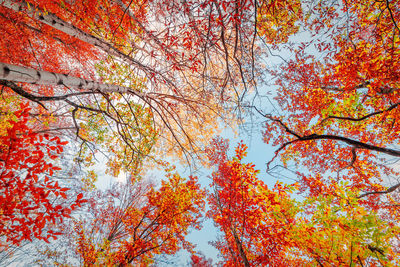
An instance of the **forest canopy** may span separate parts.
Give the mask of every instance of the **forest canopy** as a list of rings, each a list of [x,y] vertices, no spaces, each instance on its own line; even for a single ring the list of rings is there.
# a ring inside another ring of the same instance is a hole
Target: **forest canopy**
[[[21,264],[25,266],[152,266],[173,264],[170,257],[184,257],[183,262],[190,266],[400,266],[400,123],[400,5],[400,1],[344,0],[170,0],[0,0],[0,265]],[[201,229],[208,219],[213,222],[217,236],[208,236],[210,243],[220,254],[212,258],[187,236]],[[260,133],[269,150],[261,155],[266,167],[266,175],[246,157],[252,148],[245,144]],[[226,137],[226,131],[233,131],[243,141],[231,144]],[[106,177],[113,177],[112,183],[104,190]]]

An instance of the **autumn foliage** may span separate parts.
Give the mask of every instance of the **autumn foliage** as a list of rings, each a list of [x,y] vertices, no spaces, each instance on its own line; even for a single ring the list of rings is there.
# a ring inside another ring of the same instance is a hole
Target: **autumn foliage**
[[[98,265],[118,265],[122,266],[138,264],[148,264],[152,262],[155,255],[164,254],[175,254],[181,247],[191,250],[193,246],[185,238],[190,228],[199,228],[201,218],[205,203],[204,198],[204,191],[200,187],[195,177],[185,179],[175,174],[171,174],[162,184],[160,188],[156,189],[151,185],[143,183],[132,185],[116,185],[110,190],[104,193],[99,192],[97,196],[104,204],[97,203],[90,208],[94,216],[91,221],[84,219],[76,224],[75,228],[76,248],[76,253],[82,260],[85,266]]]
[[[389,222],[376,211],[370,209],[368,202],[360,199],[359,190],[354,192],[347,182],[340,182],[335,186],[331,186],[331,194],[321,190],[317,193],[304,195],[302,200],[295,200],[293,193],[300,189],[298,184],[287,185],[277,182],[271,190],[257,177],[258,172],[253,164],[243,162],[247,153],[247,148],[243,143],[239,143],[235,150],[235,156],[231,159],[227,156],[228,148],[227,140],[216,139],[207,152],[212,165],[216,165],[216,169],[212,176],[212,184],[213,192],[208,197],[211,208],[208,215],[219,229],[221,236],[213,244],[219,251],[223,258],[223,266],[256,266],[260,265],[283,266],[312,266],[316,262],[321,265],[330,264],[338,266],[351,266],[351,263],[363,264],[367,261],[371,264],[395,265],[399,262],[398,251],[393,245],[396,241],[400,229],[393,221]],[[381,207],[380,212],[384,212],[387,207]]]
[[[241,163],[247,153],[247,147],[241,143],[235,148],[235,155],[232,159],[228,159],[227,151],[228,145],[225,140],[216,139],[208,152],[210,163],[218,167],[212,176],[212,187],[215,191],[209,196],[210,210],[207,216],[211,217],[222,233],[221,240],[214,243],[224,257],[224,266],[248,266],[285,264],[285,255],[288,249],[294,245],[287,237],[293,226],[295,212],[293,204],[288,196],[289,188],[278,183],[271,190],[256,176],[258,172],[251,163]]]
[[[21,261],[25,264],[72,266],[148,266],[186,249],[187,262],[193,266],[211,266],[215,263],[224,266],[400,266],[400,213],[399,150],[400,82],[400,2],[363,0],[346,1],[278,0],[214,0],[210,1],[108,0],[67,1],[63,0],[0,0],[0,265]],[[273,146],[272,153],[265,151],[266,174],[262,174],[246,157],[251,150],[242,141],[230,152],[228,140],[216,136],[227,126],[246,130],[250,123],[253,131],[262,132],[263,142]],[[203,220],[212,220],[219,235],[209,239],[221,257],[211,259],[188,240],[189,232],[201,229]],[[124,183],[112,183],[108,189],[99,189],[106,175],[127,178]],[[209,177],[195,178],[194,172],[206,168],[213,172]],[[190,171],[184,178],[172,169],[175,164]]]
[[[62,186],[51,178],[60,168],[53,164],[63,150],[63,146],[67,143],[61,141],[59,137],[44,133],[40,134],[35,132],[29,127],[28,118],[30,109],[27,104],[21,103],[16,110],[3,110],[5,119],[2,119],[2,126],[0,138],[0,164],[1,168],[0,177],[1,184],[0,193],[0,214],[1,222],[0,226],[1,246],[7,247],[7,244],[17,245],[26,240],[39,239],[49,242],[49,238],[56,238],[57,233],[51,226],[70,216],[71,212],[83,203],[81,193],[73,201],[69,200],[67,207],[66,202],[68,188]]]
[[[191,260],[190,265],[193,267],[211,267],[212,265],[212,261],[209,257],[208,260],[205,255],[202,253],[194,253],[196,254],[192,254],[190,258]]]

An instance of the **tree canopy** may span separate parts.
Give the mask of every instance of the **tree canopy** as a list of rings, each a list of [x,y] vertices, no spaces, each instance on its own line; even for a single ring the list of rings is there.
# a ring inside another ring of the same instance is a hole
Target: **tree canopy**
[[[400,64],[400,2],[367,0],[204,0],[200,1],[118,0],[0,0],[0,264],[21,263],[31,265],[90,266],[155,266],[183,250],[187,252],[186,263],[193,266],[400,266],[400,183],[399,148]],[[189,233],[200,229],[205,219],[213,222],[219,235],[208,238],[219,254],[219,258],[211,258],[187,238]],[[260,132],[270,150],[261,155],[266,165],[266,174],[262,174],[247,158],[249,138]],[[225,129],[234,130],[242,140],[231,151]],[[100,189],[106,176],[128,178],[123,182],[113,181],[108,189]],[[99,170],[104,166],[106,175]]]

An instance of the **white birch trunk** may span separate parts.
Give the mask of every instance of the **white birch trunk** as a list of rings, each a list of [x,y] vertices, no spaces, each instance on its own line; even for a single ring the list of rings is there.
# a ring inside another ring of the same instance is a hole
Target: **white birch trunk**
[[[37,8],[33,8],[33,6],[24,1],[14,0],[0,0],[0,5],[4,6],[17,12],[22,12],[32,18],[50,26],[65,33],[78,39],[86,43],[93,45],[98,48],[111,55],[116,56],[125,60],[129,63],[137,66],[141,69],[147,73],[152,72],[149,68],[131,57],[121,52],[117,49],[111,44],[101,39],[83,31],[71,24],[61,19],[55,15]]]
[[[24,82],[32,84],[47,85],[53,86],[62,85],[69,87],[103,92],[104,93],[115,92],[122,93],[126,93],[128,90],[133,93],[140,97],[144,97],[144,94],[133,89],[132,88],[109,84],[106,84],[69,75],[45,71],[40,71],[33,69],[9,64],[0,62],[0,79],[15,82]]]

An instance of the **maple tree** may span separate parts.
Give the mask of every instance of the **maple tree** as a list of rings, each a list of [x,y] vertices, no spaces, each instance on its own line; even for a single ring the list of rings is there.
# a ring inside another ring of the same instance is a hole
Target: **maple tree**
[[[358,197],[359,191],[354,192],[345,181],[335,186],[333,194],[323,194],[313,197],[308,197],[302,204],[301,210],[304,215],[300,218],[298,218],[295,226],[291,234],[297,247],[302,251],[303,255],[311,259],[310,263],[314,262],[320,265],[337,265],[350,266],[355,265],[363,266],[367,265],[376,266],[395,266],[399,264],[399,254],[396,244],[398,239],[399,229],[395,222],[388,222],[379,212],[370,209],[365,203],[366,201]]]
[[[246,146],[240,143],[235,150],[235,156],[229,160],[227,154],[228,144],[226,140],[215,139],[208,153],[210,164],[218,166],[212,176],[212,187],[215,191],[209,196],[210,210],[207,216],[211,217],[223,234],[222,238],[213,244],[218,248],[224,259],[223,264],[227,266],[286,265],[291,262],[284,257],[289,247],[294,246],[293,242],[287,237],[293,226],[296,210],[288,195],[291,189],[279,183],[271,190],[260,180],[256,176],[258,172],[251,163],[242,163],[242,159],[246,156]]]
[[[269,141],[276,131],[280,136],[273,141],[280,145],[278,153],[283,152],[282,157],[285,161],[295,154],[303,157],[302,163],[314,172],[324,173],[328,171],[337,172],[341,179],[350,179],[354,185],[368,192],[382,190],[376,183],[382,182],[382,176],[397,173],[384,162],[391,156],[399,157],[398,149],[387,147],[397,141],[396,127],[398,68],[398,30],[396,22],[399,14],[393,11],[398,9],[395,4],[360,1],[350,2],[345,1],[329,6],[320,1],[305,20],[304,26],[314,36],[318,37],[293,49],[295,58],[282,66],[282,74],[277,82],[280,87],[277,98],[281,108],[289,114],[284,117],[265,115],[271,121],[266,128],[265,140]],[[323,57],[318,58],[315,51],[306,50],[310,44],[315,46],[317,50]],[[324,20],[319,19],[325,14]]]
[[[360,195],[361,189],[354,190],[347,181],[330,186],[329,193],[319,187],[320,194],[305,194],[301,200],[293,200],[293,193],[301,189],[299,184],[285,185],[278,181],[271,190],[257,177],[258,172],[252,163],[243,163],[247,148],[243,143],[239,143],[235,150],[235,156],[231,159],[227,156],[228,144],[226,140],[215,139],[208,151],[210,163],[216,167],[212,175],[212,187],[214,192],[209,195],[210,210],[207,215],[212,218],[222,235],[213,245],[219,250],[223,258],[222,265],[227,266],[257,266],[261,265],[282,266],[312,266],[316,263],[323,266],[327,265],[346,266],[370,264],[371,265],[396,266],[400,259],[395,245],[400,229],[395,221],[388,222],[377,210],[371,210],[367,203]],[[326,186],[320,181],[321,187]]]
[[[378,265],[396,265],[398,260],[396,248],[397,232],[379,225],[396,225],[399,221],[393,215],[398,213],[398,182],[395,178],[399,171],[390,161],[399,157],[397,128],[398,60],[399,30],[397,24],[399,16],[398,2],[354,1],[339,1],[331,4],[323,1],[315,3],[304,1],[304,8],[308,11],[302,22],[303,29],[312,37],[296,46],[292,41],[289,51],[293,53],[293,58],[283,63],[279,72],[275,72],[278,88],[276,99],[281,110],[280,115],[260,113],[268,120],[265,127],[264,141],[279,145],[274,158],[268,162],[269,169],[279,155],[285,168],[297,167],[295,179],[299,182],[300,189],[311,202],[321,203],[313,208],[315,221],[311,221],[312,228],[324,223],[322,230],[309,236],[318,240],[305,239],[305,245],[310,244],[307,254],[319,264],[348,265],[354,264],[363,266],[367,263]],[[373,228],[382,230],[374,236],[366,237],[366,233],[370,234]],[[329,234],[331,241],[325,243],[321,242],[324,234]],[[366,240],[377,240],[377,236],[386,239],[373,244]],[[296,231],[308,228],[303,226]],[[338,249],[335,253],[332,248]]]
[[[43,264],[64,264],[73,265],[80,264],[86,266],[120,266],[147,265],[153,262],[154,256],[161,254],[175,254],[181,247],[192,251],[192,245],[185,238],[190,230],[199,228],[205,205],[204,195],[205,191],[201,189],[196,177],[183,178],[176,174],[170,173],[158,188],[150,183],[143,181],[139,181],[133,184],[116,184],[105,191],[97,190],[93,192],[91,197],[85,207],[84,217],[75,220],[69,227],[69,240],[63,243],[64,251],[58,251],[50,248],[43,253],[46,257],[40,262]],[[72,253],[70,258],[56,257],[56,255]]]

